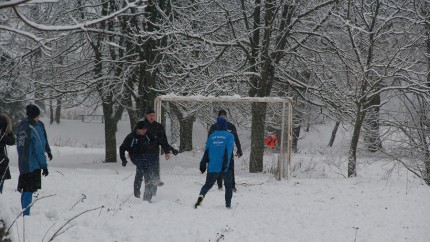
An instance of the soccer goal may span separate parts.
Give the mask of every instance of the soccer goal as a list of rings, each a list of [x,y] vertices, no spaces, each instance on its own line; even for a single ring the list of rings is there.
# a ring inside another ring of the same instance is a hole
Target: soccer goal
[[[236,126],[243,153],[242,158],[235,157],[235,173],[272,173],[277,180],[288,179],[291,165],[292,129],[292,102],[289,98],[267,97],[263,98],[253,97],[225,96],[179,96],[171,94],[157,97],[155,101],[157,120],[165,125],[169,140],[181,152],[195,154],[193,164],[197,167],[204,149],[210,126],[215,123],[219,110],[226,110],[228,121]],[[234,155],[238,149],[235,144]]]

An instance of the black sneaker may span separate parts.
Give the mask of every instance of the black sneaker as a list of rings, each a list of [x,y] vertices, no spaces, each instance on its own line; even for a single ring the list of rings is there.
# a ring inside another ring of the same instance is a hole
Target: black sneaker
[[[163,186],[164,184],[164,182],[160,181],[159,181],[157,185],[158,186]]]
[[[231,209],[231,205],[226,205],[227,210],[228,209]]]
[[[140,198],[141,192],[139,191],[134,191],[134,195],[136,198]]]
[[[196,203],[195,203],[194,207],[196,208],[201,205],[202,202],[204,197],[203,195],[199,195],[199,196]]]

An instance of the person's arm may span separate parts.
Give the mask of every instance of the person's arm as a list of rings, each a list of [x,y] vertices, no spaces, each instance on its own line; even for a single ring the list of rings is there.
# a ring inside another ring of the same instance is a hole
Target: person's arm
[[[227,172],[230,166],[230,161],[231,161],[230,157],[232,157],[233,150],[234,146],[234,135],[229,135],[227,138],[226,142],[226,146],[224,158],[223,164],[227,164],[224,166],[223,167],[223,171],[226,172]]]
[[[32,129],[31,134],[30,140],[30,144],[33,148],[35,156],[39,163],[39,166],[43,169],[47,169],[47,160],[45,154],[45,150],[42,142],[43,137],[39,137],[41,136],[41,133],[36,131],[38,130],[35,128],[36,129]]]
[[[46,153],[50,154],[51,152],[50,146],[48,140],[47,134],[44,123],[42,121],[38,121],[40,122],[40,126],[42,127],[44,136],[45,136],[46,142],[44,149],[45,149]],[[50,159],[52,159],[51,157]]]
[[[119,150],[120,158],[124,166],[124,162],[127,163],[127,160],[125,156],[125,151],[130,151],[131,147],[131,143],[133,138],[131,134],[130,134],[128,135],[127,135],[123,142],[120,146]]]
[[[160,123],[157,128],[158,128],[158,146],[159,144],[162,148],[165,154],[169,154],[171,150],[171,146],[168,143],[166,134],[164,128]]]
[[[1,134],[4,135],[0,142],[2,143],[10,146],[15,145],[15,137],[13,133],[12,132],[8,132],[10,133]]]
[[[233,134],[234,138],[234,142],[236,145],[237,151],[236,155],[239,157],[242,156],[243,153],[242,152],[241,144],[239,139],[235,125],[230,123],[231,125],[231,133]]]

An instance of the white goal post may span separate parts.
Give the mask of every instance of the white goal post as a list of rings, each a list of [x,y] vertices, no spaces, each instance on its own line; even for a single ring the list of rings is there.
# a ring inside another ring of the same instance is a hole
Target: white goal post
[[[292,144],[292,129],[293,125],[292,118],[292,102],[290,98],[270,97],[251,97],[229,96],[178,96],[174,94],[169,94],[156,97],[155,102],[156,117],[158,122],[161,122],[162,116],[162,107],[170,103],[209,103],[226,104],[234,105],[234,103],[244,103],[248,104],[259,103],[264,103],[273,105],[281,118],[276,120],[281,122],[274,125],[279,125],[280,129],[279,145],[277,151],[279,151],[277,158],[277,171],[275,174],[277,180],[288,179],[290,173]],[[261,141],[263,144],[264,140]],[[241,112],[239,108],[239,112]],[[265,138],[265,134],[263,134]]]

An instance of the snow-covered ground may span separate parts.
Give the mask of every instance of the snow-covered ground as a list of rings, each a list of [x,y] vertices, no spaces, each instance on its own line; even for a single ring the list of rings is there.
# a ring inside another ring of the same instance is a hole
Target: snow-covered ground
[[[54,241],[101,241],[254,241],[326,241],[330,242],[361,241],[389,242],[398,241],[427,242],[430,222],[430,188],[400,166],[395,166],[390,162],[360,157],[357,178],[349,179],[344,178],[346,163],[344,154],[348,145],[348,131],[340,130],[334,147],[330,149],[326,147],[331,129],[330,125],[313,126],[309,133],[302,132],[298,154],[293,155],[293,178],[277,182],[270,173],[249,174],[246,167],[249,156],[246,134],[241,134],[245,155],[236,160],[236,179],[238,192],[233,195],[232,210],[224,207],[224,192],[213,188],[207,195],[202,206],[197,209],[192,208],[206,177],[197,170],[201,155],[200,151],[182,153],[167,161],[162,159],[162,178],[165,183],[158,191],[151,204],[131,196],[135,169],[131,163],[124,169],[120,163],[110,164],[103,163],[104,147],[103,125],[99,123],[83,123],[79,121],[64,120],[60,125],[46,125],[54,157],[49,163],[50,175],[42,180],[42,188],[36,195],[40,199],[34,204],[29,217],[19,218],[10,230],[10,238],[14,241],[48,241],[56,234]],[[4,193],[0,195],[0,216],[9,227],[20,212],[20,193],[16,192],[18,173],[15,147],[9,147],[12,179],[5,182]],[[129,131],[128,123],[120,122],[117,138],[119,144]],[[195,140],[196,144],[203,142],[207,134],[200,134]]]

